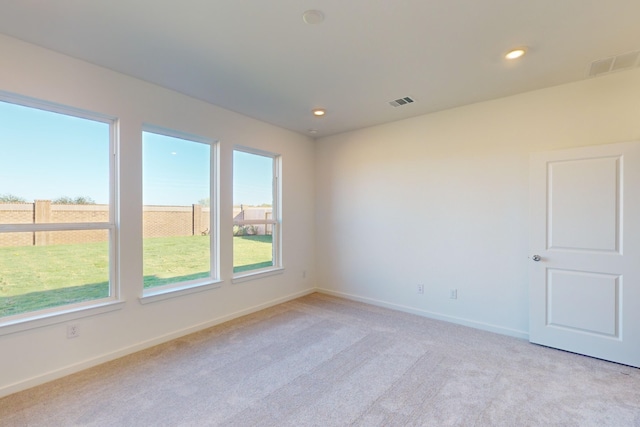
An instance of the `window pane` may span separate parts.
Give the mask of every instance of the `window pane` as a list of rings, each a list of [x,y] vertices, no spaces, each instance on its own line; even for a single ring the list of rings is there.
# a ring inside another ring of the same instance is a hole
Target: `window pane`
[[[7,316],[69,304],[110,297],[109,274],[109,230],[83,230],[81,231],[63,231],[0,233],[0,317]]]
[[[105,214],[97,214],[101,219],[94,219],[95,212],[54,214],[53,208],[36,209],[32,215],[36,222],[85,222],[108,221],[108,211],[110,180],[110,124],[3,102],[0,102],[0,143],[2,151],[0,158],[0,203],[31,204],[35,201],[48,201],[50,205],[103,205]],[[19,206],[12,216],[0,217],[0,223],[29,223],[23,211],[24,206]]]
[[[0,317],[9,316],[105,298],[112,296],[110,259],[115,250],[110,243],[115,227],[110,202],[113,185],[111,173],[113,163],[111,121],[96,117],[89,113],[81,113],[85,118],[0,101],[0,224],[21,224],[20,232],[0,232]],[[72,230],[78,226],[64,227],[69,223],[81,223],[94,224],[98,229]],[[52,231],[35,231],[47,223]],[[64,106],[51,108],[64,112]]]
[[[274,158],[235,150],[233,160],[233,199],[234,207],[249,206],[262,206],[271,207],[273,204],[273,192]]]
[[[145,238],[143,242],[144,258],[144,287],[148,288],[210,277],[210,253],[209,236],[173,236],[171,237],[159,237]]]
[[[233,212],[234,224],[233,229],[234,253],[233,259],[234,273],[270,267],[274,265],[274,252],[273,237],[276,226],[273,222],[273,207],[274,195],[273,191],[275,159],[272,157],[235,150],[233,160],[233,195],[234,205]]]
[[[147,288],[211,277],[211,255],[209,235],[211,231],[210,192],[210,162],[211,146],[207,144],[148,132],[143,132],[143,233],[144,287]]]
[[[233,251],[234,249],[234,273],[269,267],[273,266],[273,248],[272,235],[257,234],[253,235],[247,234],[238,234],[238,228],[234,225]]]

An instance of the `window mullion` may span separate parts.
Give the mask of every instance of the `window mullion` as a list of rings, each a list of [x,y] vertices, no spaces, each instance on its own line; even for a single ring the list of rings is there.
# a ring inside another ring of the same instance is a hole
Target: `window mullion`
[[[109,222],[96,222],[94,223],[45,223],[13,224],[0,224],[0,233],[13,232],[49,231],[97,230],[104,229],[111,229],[115,226]]]
[[[235,220],[233,221],[234,225],[241,225],[245,224],[250,225],[257,225],[270,224],[270,225],[274,224],[278,224],[278,221],[270,219],[268,220],[259,220],[248,219],[246,220]]]

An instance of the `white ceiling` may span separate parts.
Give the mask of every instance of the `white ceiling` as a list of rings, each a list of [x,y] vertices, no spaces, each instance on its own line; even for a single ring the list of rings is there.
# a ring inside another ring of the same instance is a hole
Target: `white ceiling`
[[[323,136],[445,109],[583,79],[591,61],[640,49],[640,0],[168,0],[0,0],[0,33],[55,50],[304,134],[310,129],[318,129],[316,136]],[[301,20],[304,10],[319,9],[326,15],[323,24],[307,25]],[[529,46],[528,55],[511,64],[502,57],[511,47]],[[414,97],[415,103],[394,109],[387,102],[406,96]],[[327,116],[317,119],[310,114],[314,107],[327,108]]]

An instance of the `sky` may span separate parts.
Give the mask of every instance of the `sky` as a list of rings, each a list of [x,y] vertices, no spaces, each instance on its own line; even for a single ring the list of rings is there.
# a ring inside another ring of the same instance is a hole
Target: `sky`
[[[272,205],[273,199],[273,158],[244,152],[235,150],[233,157],[233,180],[234,184],[233,203],[235,206],[244,205],[249,205],[258,206],[264,204]]]
[[[99,204],[107,204],[109,199],[109,124],[17,105],[0,101],[0,195],[13,195],[31,202],[35,200],[53,200],[60,197],[89,197]],[[143,205],[190,205],[209,198],[210,154],[211,147],[207,144],[152,133],[143,132]],[[234,204],[257,205],[272,202],[272,176],[273,160],[269,157],[234,151]]]
[[[202,200],[209,198],[210,190],[210,145],[178,138],[143,131],[143,205],[164,205],[179,206],[197,204]]]
[[[109,128],[108,124],[11,104],[0,101],[0,195],[11,194],[32,203],[34,199],[49,200],[64,196],[71,197],[90,197],[97,203],[108,203],[109,193]]]

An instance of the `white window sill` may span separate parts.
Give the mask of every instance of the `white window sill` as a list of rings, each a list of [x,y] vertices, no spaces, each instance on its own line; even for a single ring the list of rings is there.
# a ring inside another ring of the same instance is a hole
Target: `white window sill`
[[[243,272],[239,274],[233,276],[232,283],[241,283],[247,281],[259,279],[266,277],[285,273],[283,267],[277,267],[275,268],[271,268],[267,270],[258,270],[247,272]]]
[[[27,314],[12,318],[10,317],[5,320],[0,320],[0,336],[61,323],[109,312],[119,310],[124,306],[125,302],[118,300],[104,300],[100,302],[96,302],[82,303],[85,305],[66,308],[64,306],[51,309],[45,313],[33,314]]]
[[[141,304],[146,304],[164,300],[184,295],[191,294],[208,290],[220,288],[222,284],[222,280],[216,280],[214,281],[210,281],[204,282],[200,281],[195,283],[188,283],[177,286],[171,285],[164,287],[153,288],[145,290],[139,300]]]

